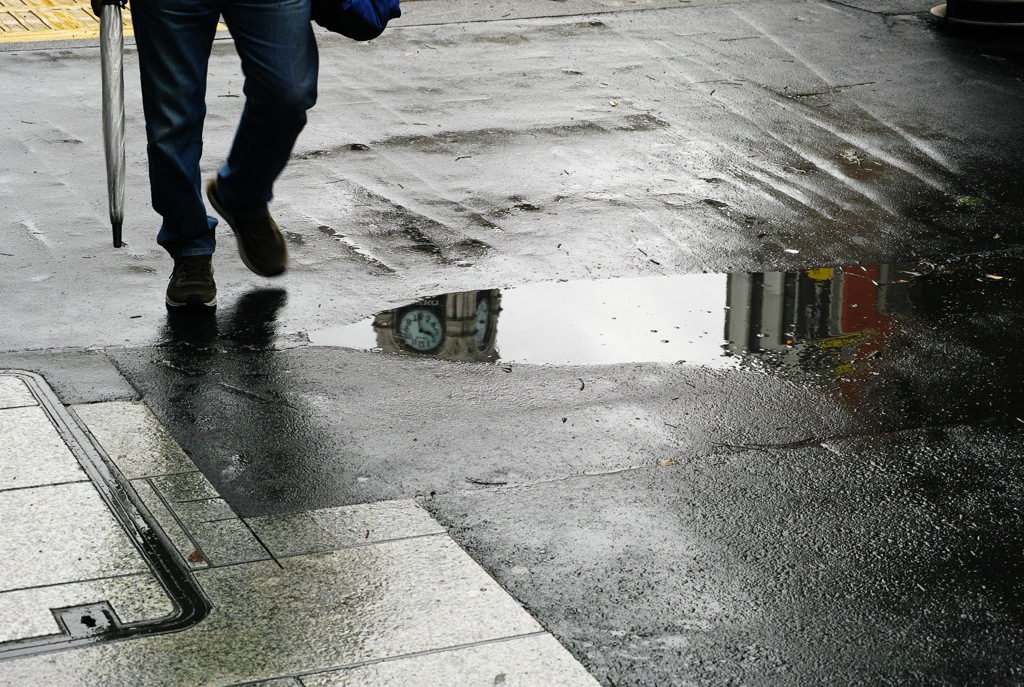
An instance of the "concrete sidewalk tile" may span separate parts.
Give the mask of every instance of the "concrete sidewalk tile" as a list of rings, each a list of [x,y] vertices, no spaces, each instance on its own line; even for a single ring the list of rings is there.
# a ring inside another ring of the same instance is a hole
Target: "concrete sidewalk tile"
[[[278,557],[332,550],[407,537],[446,533],[444,529],[425,511],[412,500],[399,500],[360,505],[324,509],[295,514],[274,515],[248,519],[249,523],[271,551]]]
[[[193,471],[197,468],[144,403],[114,401],[110,402],[72,406],[73,410],[84,422],[122,473],[129,479]]]
[[[226,501],[221,498],[194,501],[178,502],[174,504],[174,511],[183,525],[191,530],[194,526],[200,523],[236,519],[237,516]]]
[[[300,512],[245,519],[272,553],[278,558],[326,551],[337,548],[331,545],[332,538],[313,518],[309,512]]]
[[[286,559],[283,569],[271,561],[201,570],[194,573],[215,608],[205,621],[186,631],[3,662],[0,666],[0,684],[51,684],[66,687],[105,685],[167,687],[191,684],[212,687],[340,669],[348,665],[533,634],[543,629],[449,538],[440,536],[404,540]]]
[[[170,502],[195,501],[219,498],[219,494],[213,486],[200,471],[158,476],[152,478],[151,482],[156,489]]]
[[[239,683],[231,687],[303,687],[298,678],[286,677],[262,681]]]
[[[362,639],[359,655],[345,661],[367,660],[370,656],[395,656],[424,650],[531,633],[543,629],[508,594],[447,536],[438,535],[284,559],[280,561],[288,575],[304,581],[302,586],[329,596],[330,603],[322,604],[327,617],[338,613],[338,619],[354,623]]]
[[[541,631],[541,627],[455,545],[443,536],[394,542],[287,559],[282,569],[269,562],[198,571],[197,578],[220,611],[196,629],[189,641],[219,655],[219,663],[227,668],[258,665],[269,671],[268,677],[314,671],[317,664],[329,667]]]
[[[339,540],[349,545],[357,544],[365,538],[368,529],[370,539],[383,540],[414,536],[445,533],[445,529],[413,500],[396,500],[367,504],[357,507],[332,508],[312,511],[311,514],[315,521]]]
[[[0,409],[37,405],[36,400],[29,390],[27,386],[22,380],[10,375],[0,375]]]
[[[160,527],[171,543],[191,569],[201,569],[209,566],[202,551],[198,551],[198,545],[192,540],[160,498],[156,491],[147,480],[133,480],[132,485],[142,502],[156,520]]]
[[[42,408],[36,406],[0,410],[0,490],[23,488],[55,483],[81,481],[88,479],[86,474],[57,432]]]
[[[395,685],[415,685],[419,687],[490,687],[496,685],[504,687],[596,687],[600,684],[549,633],[383,662],[301,677],[303,687],[391,687]]]
[[[108,601],[123,624],[156,620],[173,614],[175,607],[151,572],[134,575],[13,591],[0,593],[0,642],[54,634],[60,631],[51,609]]]
[[[0,492],[0,511],[3,515],[3,526],[0,532],[0,591],[63,583],[149,571],[146,565],[91,483],[83,482]]]
[[[197,523],[189,529],[212,566],[219,566],[270,559],[270,554],[259,542],[243,521],[237,519]]]

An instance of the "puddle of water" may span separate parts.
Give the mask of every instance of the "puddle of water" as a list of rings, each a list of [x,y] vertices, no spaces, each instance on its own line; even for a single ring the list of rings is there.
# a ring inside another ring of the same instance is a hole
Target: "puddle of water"
[[[951,258],[940,265],[925,263],[834,267],[788,272],[743,273],[537,284],[523,287],[444,294],[381,313],[362,322],[310,333],[312,344],[475,362],[509,361],[538,364],[598,364],[678,361],[715,368],[740,368],[829,384],[850,407],[886,409],[878,413],[896,424],[957,421],[970,418],[1024,423],[1024,361],[1019,354],[1020,333],[1024,326],[1024,259],[1008,254]]]
[[[628,362],[693,362],[716,367],[736,365],[723,348],[727,316],[728,275],[703,274],[640,279],[622,279],[580,282],[543,283],[507,289],[441,295],[386,312],[359,323],[322,330],[309,335],[313,344],[402,353],[425,354],[452,360],[485,361],[501,360],[537,364],[608,364]]]
[[[716,368],[747,367],[768,371],[804,374],[834,380],[847,395],[882,375],[901,387],[927,384],[927,375],[937,372],[935,361],[922,366],[909,378],[903,372],[908,360],[954,350],[986,362],[985,373],[994,365],[1007,371],[1006,351],[1017,349],[1019,300],[1024,296],[1017,284],[1024,284],[1024,262],[1016,255],[952,258],[942,267],[926,263],[833,267],[790,272],[739,273],[538,284],[514,288],[446,294],[424,299],[355,324],[322,330],[309,335],[313,344],[481,362],[498,360],[540,364],[598,364],[683,361]],[[977,323],[985,322],[987,331],[979,331]]]

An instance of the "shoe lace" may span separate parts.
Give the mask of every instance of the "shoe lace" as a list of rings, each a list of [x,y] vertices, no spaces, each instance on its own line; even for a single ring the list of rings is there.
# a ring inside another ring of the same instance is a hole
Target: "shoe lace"
[[[208,271],[208,265],[203,256],[186,256],[175,266],[172,277],[177,283],[185,283],[189,282],[202,281]]]

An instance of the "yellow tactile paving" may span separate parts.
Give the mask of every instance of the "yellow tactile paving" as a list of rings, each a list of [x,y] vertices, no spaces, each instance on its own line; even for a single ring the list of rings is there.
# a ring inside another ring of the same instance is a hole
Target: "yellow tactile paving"
[[[89,0],[0,0],[0,42],[11,42],[90,38],[99,37],[99,22],[92,10]],[[125,33],[130,35],[132,28],[130,12],[126,11],[122,13]]]

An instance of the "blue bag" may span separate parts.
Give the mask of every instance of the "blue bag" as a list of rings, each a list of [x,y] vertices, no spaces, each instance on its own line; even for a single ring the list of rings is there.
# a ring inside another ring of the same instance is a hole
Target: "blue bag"
[[[383,32],[389,20],[401,17],[399,0],[312,0],[312,21],[330,31],[338,33],[355,40],[366,41],[376,38]]]

